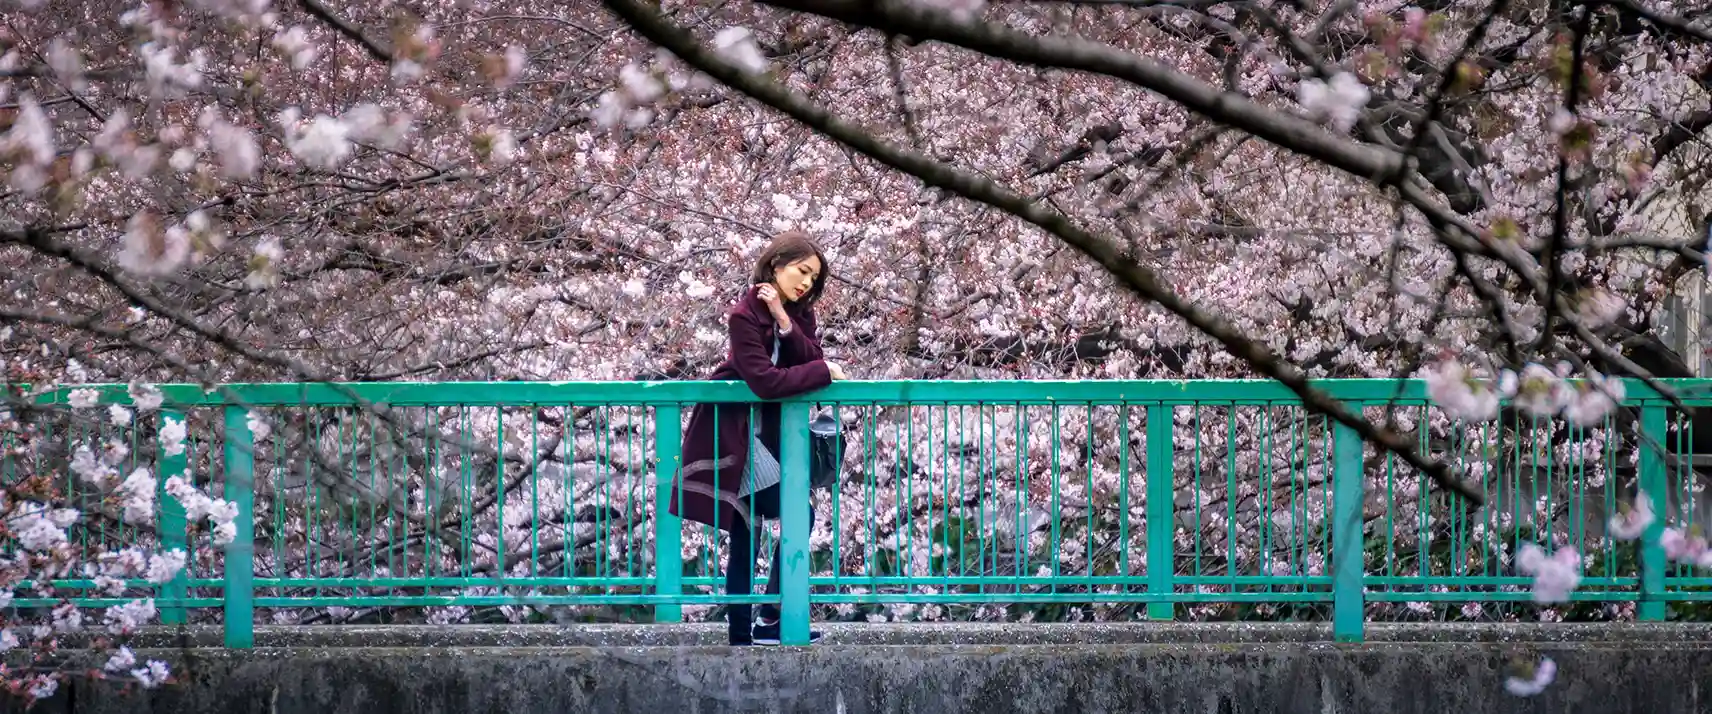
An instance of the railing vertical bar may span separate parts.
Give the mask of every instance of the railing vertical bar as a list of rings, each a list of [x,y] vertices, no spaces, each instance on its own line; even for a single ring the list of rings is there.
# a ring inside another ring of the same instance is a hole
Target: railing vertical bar
[[[1667,414],[1664,406],[1650,404],[1641,408],[1640,471],[1640,489],[1649,497],[1656,512],[1660,514],[1643,534],[1640,557],[1641,584],[1637,616],[1642,621],[1664,621],[1668,604],[1658,597],[1665,593],[1667,564],[1664,549],[1660,542],[1669,508],[1665,462],[1663,458],[1667,433]]]
[[[225,425],[224,463],[226,467],[224,497],[236,506],[237,513],[234,522],[236,533],[232,542],[226,546],[224,569],[225,592],[224,603],[224,645],[229,648],[251,648],[254,643],[254,595],[253,588],[254,560],[254,439],[248,421],[248,410],[241,406],[227,406],[224,411]]]
[[[162,550],[168,552],[179,550],[188,554],[186,512],[182,504],[166,491],[165,484],[169,478],[186,478],[189,442],[187,415],[177,410],[163,409],[160,413],[159,430],[164,431],[169,421],[186,425],[184,449],[175,454],[166,454],[164,441],[157,438],[157,448],[162,448],[159,466],[159,483],[156,496],[160,505],[159,534]],[[187,595],[188,568],[193,559],[187,557],[186,569],[181,571],[157,591],[159,596],[170,603],[183,600]],[[159,609],[162,624],[177,625],[187,623],[187,611],[182,605],[169,604]]]
[[[1172,427],[1172,407],[1164,404],[1149,404],[1147,408],[1146,438],[1146,530],[1148,538],[1148,554],[1147,573],[1148,593],[1154,595],[1171,595],[1174,591],[1174,491]],[[1147,615],[1150,620],[1171,620],[1174,616],[1174,604],[1167,602],[1148,602]]]
[[[808,556],[810,529],[808,514],[810,502],[809,475],[809,431],[810,405],[801,401],[781,405],[781,468],[780,503],[782,576],[780,582],[781,644],[801,646],[809,644],[810,628],[809,586],[810,566]]]
[[[1333,428],[1334,468],[1332,476],[1334,493],[1333,512],[1333,623],[1334,639],[1344,642],[1357,642],[1362,640],[1365,607],[1363,589],[1364,551],[1362,544],[1363,523],[1362,514],[1363,487],[1362,444],[1354,429],[1338,421]]]
[[[655,554],[655,594],[675,598],[682,596],[682,523],[679,517],[671,513],[672,491],[682,459],[681,406],[673,404],[656,406],[654,414],[656,464],[655,475]],[[681,602],[663,602],[655,606],[654,615],[657,622],[682,622],[683,614]]]

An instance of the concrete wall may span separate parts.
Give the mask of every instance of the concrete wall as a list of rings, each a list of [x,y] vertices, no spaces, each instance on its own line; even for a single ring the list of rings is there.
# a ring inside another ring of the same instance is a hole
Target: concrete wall
[[[106,683],[85,683],[71,688],[37,711],[91,714],[274,712],[281,714],[376,714],[632,712],[651,714],[746,712],[901,712],[975,714],[1016,712],[1206,714],[1475,714],[1525,712],[1624,714],[1683,714],[1712,710],[1700,691],[1712,692],[1712,638],[1705,627],[1599,628],[1460,628],[1460,641],[1393,628],[1360,645],[1279,640],[1313,636],[1320,628],[1142,626],[1094,628],[1050,627],[865,628],[832,631],[824,644],[809,649],[733,649],[695,644],[715,631],[705,628],[532,628],[541,634],[583,643],[577,646],[470,646],[472,642],[503,640],[532,630],[508,628],[322,630],[327,646],[268,647],[244,652],[196,648],[151,652],[177,660],[184,683],[163,691],[127,694]],[[1559,681],[1538,698],[1520,700],[1503,692],[1503,667],[1512,657],[1548,654],[1560,664]],[[682,645],[635,644],[663,636],[682,639]]]

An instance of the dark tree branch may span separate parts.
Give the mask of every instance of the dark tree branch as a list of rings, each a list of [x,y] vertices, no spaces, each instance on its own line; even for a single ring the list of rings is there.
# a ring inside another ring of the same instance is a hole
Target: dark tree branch
[[[1333,417],[1355,430],[1361,437],[1391,451],[1444,487],[1476,504],[1484,502],[1481,493],[1456,478],[1445,463],[1422,456],[1405,437],[1379,428],[1311,385],[1303,372],[1223,319],[1182,298],[1154,271],[1133,261],[1116,243],[1081,228],[1060,214],[992,182],[884,142],[794,92],[772,82],[749,75],[713,55],[688,34],[636,0],[605,0],[607,6],[647,37],[708,74],[874,160],[966,198],[1008,212],[1051,233],[1095,261],[1136,294],[1157,303],[1218,342],[1239,359],[1298,394],[1309,409]],[[1218,112],[1234,107],[1238,111],[1257,112],[1261,109],[1244,99],[1203,92],[1190,79],[1159,66],[1139,67],[1181,95],[1200,99],[1201,107]],[[1299,137],[1328,154],[1361,156],[1361,152],[1331,143],[1326,133],[1297,126],[1290,133],[1319,135]],[[1368,160],[1378,164],[1385,158],[1371,155]]]

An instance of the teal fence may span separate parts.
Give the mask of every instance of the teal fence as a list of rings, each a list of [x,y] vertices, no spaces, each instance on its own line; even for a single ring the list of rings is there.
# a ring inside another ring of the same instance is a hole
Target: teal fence
[[[857,382],[784,401],[782,540],[785,562],[780,596],[723,593],[723,540],[705,527],[686,528],[666,511],[688,414],[696,402],[761,403],[741,383],[405,383],[161,386],[167,403],[121,427],[100,408],[67,408],[68,388],[34,398],[58,417],[31,445],[7,444],[0,478],[61,474],[75,444],[126,443],[126,465],[183,477],[239,507],[237,539],[217,549],[164,491],[157,528],[129,526],[67,474],[64,495],[86,506],[72,537],[86,557],[129,544],[188,549],[193,556],[185,574],[159,588],[138,581],[124,598],[74,597],[80,605],[104,606],[153,595],[167,622],[221,619],[229,647],[250,646],[256,620],[287,609],[605,605],[675,622],[692,610],[738,601],[781,605],[786,643],[806,641],[810,616],[851,618],[883,608],[1104,607],[1162,620],[1218,602],[1331,621],[1337,638],[1357,641],[1374,603],[1526,603],[1530,585],[1508,563],[1521,542],[1582,549],[1587,569],[1575,603],[1633,607],[1639,620],[1661,620],[1685,603],[1712,600],[1712,580],[1666,561],[1660,546],[1610,542],[1604,531],[1607,517],[1643,488],[1669,525],[1694,529],[1702,496],[1693,417],[1635,382],[1623,409],[1592,428],[1510,414],[1484,425],[1451,424],[1426,403],[1420,382],[1332,380],[1317,385],[1377,422],[1390,419],[1427,454],[1452,461],[1488,498],[1484,507],[1457,500],[1341,425],[1305,411],[1293,394],[1272,382]],[[806,480],[809,415],[836,404],[850,444],[838,486],[812,495]],[[161,418],[188,419],[187,450],[170,458],[157,452]],[[1705,404],[1710,381],[1670,383],[1690,407]],[[124,385],[96,385],[102,405],[131,403]],[[49,606],[60,600],[18,598],[16,607]],[[87,590],[89,580],[64,580],[58,587]]]

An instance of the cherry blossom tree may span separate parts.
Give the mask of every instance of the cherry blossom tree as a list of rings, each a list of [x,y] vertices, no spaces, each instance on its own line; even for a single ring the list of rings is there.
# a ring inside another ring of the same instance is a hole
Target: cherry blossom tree
[[[7,493],[19,546],[45,546],[58,576],[114,564],[113,579],[214,559],[232,521],[208,463],[166,487],[210,535],[194,553],[119,551],[106,560],[56,551],[57,534],[99,517],[144,520],[165,448],[213,425],[144,413],[150,383],[179,382],[699,378],[724,354],[721,316],[771,232],[802,227],[828,243],[836,277],[821,317],[828,349],[864,379],[1087,379],[1272,377],[1297,392],[1305,410],[1214,408],[1173,419],[1179,512],[1224,511],[1180,525],[1180,542],[1228,553],[1225,572],[1322,571],[1328,563],[1282,561],[1329,517],[1313,506],[1281,516],[1267,495],[1286,485],[1315,501],[1330,484],[1325,460],[1292,452],[1277,436],[1325,431],[1323,413],[1353,428],[1398,470],[1373,482],[1419,498],[1364,510],[1368,525],[1445,519],[1446,509],[1518,500],[1521,474],[1496,471],[1491,451],[1550,453],[1549,464],[1576,464],[1615,496],[1610,539],[1637,537],[1667,505],[1636,501],[1632,472],[1639,449],[1619,376],[1674,394],[1656,379],[1692,374],[1653,334],[1675,286],[1706,269],[1704,197],[1712,76],[1704,11],[1683,3],[1077,2],[877,0],[559,4],[514,0],[382,4],[127,1],[29,5],[0,31],[0,295],[0,347],[11,384],[11,447],[45,485]],[[817,527],[817,553],[839,544],[841,572],[867,572],[879,561],[943,567],[947,508],[978,514],[1016,548],[994,566],[1146,567],[1141,533],[1117,543],[1120,483],[1116,451],[1143,447],[1141,419],[1094,407],[1041,420],[995,407],[972,417],[969,434],[913,438],[937,413],[913,408],[861,415],[877,457],[874,485],[834,495],[844,513],[887,513]],[[498,572],[502,544],[529,541],[523,488],[473,493],[469,510],[446,510],[444,468],[413,456],[427,440],[461,438],[510,475],[559,469],[547,522],[565,526],[564,559],[647,552],[648,497],[614,496],[611,481],[645,479],[646,456],[615,457],[600,446],[644,417],[618,408],[526,410],[544,438],[527,444],[501,440],[493,418],[353,409],[322,417],[257,412],[258,443],[331,474],[319,487],[341,502],[382,504],[414,527],[445,518],[476,527],[476,567]],[[1311,377],[1426,377],[1434,409],[1348,409],[1312,386]],[[1593,557],[1547,543],[1512,553],[1514,518],[1481,533],[1555,602]],[[945,452],[976,454],[959,474],[1027,473],[1024,481],[966,493],[907,490],[899,479],[950,472]],[[271,574],[322,573],[376,535],[352,528],[322,557],[291,549],[257,558]],[[132,383],[144,396],[134,411],[74,397],[65,409],[34,406],[46,389],[92,382]],[[403,465],[378,486],[338,467],[352,429],[392,435],[365,448]],[[1035,617],[1032,610],[840,606],[838,616],[887,619]],[[261,492],[256,511],[279,507],[285,543],[309,540],[310,508]],[[55,437],[100,424],[134,430],[150,448]],[[1673,526],[1664,545],[1684,563],[1704,559],[1705,540]],[[1302,535],[1263,547],[1252,536],[1287,516]],[[1043,498],[1049,453],[1084,454],[1059,464],[1063,489]],[[116,653],[114,670],[152,684],[160,673]],[[13,689],[42,695],[54,680],[46,669]],[[278,611],[281,623],[364,615]],[[1095,607],[1058,617],[1122,618],[1127,608]],[[1556,668],[1547,661],[1518,676],[1526,691]],[[691,533],[684,555],[706,560],[711,540]],[[1079,525],[1050,540],[1042,528],[1065,515]],[[1547,505],[1529,504],[1529,524],[1562,517]],[[472,616],[463,608],[428,611],[437,622]]]

